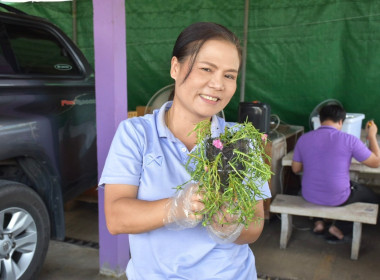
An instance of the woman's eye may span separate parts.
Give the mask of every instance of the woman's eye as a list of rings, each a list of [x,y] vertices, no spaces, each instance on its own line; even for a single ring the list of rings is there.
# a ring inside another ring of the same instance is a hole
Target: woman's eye
[[[211,72],[211,69],[209,68],[204,67],[200,69],[202,69],[202,70],[207,72]]]
[[[235,80],[237,78],[233,75],[230,75],[228,74],[224,76],[229,79]]]

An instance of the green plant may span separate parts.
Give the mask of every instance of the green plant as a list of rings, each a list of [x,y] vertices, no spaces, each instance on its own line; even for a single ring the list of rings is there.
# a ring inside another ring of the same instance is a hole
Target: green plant
[[[210,121],[203,121],[198,124],[192,133],[197,133],[197,145],[193,152],[189,154],[189,159],[186,165],[187,170],[191,176],[190,181],[198,182],[200,187],[199,190],[203,194],[205,209],[199,214],[203,214],[204,218],[202,222],[203,226],[210,224],[214,215],[223,207],[227,207],[226,212],[232,215],[237,215],[240,217],[235,222],[243,224],[246,228],[255,218],[255,214],[254,207],[257,203],[257,198],[264,199],[263,195],[260,189],[265,182],[269,180],[272,174],[269,163],[271,159],[264,151],[264,146],[267,141],[267,135],[259,132],[250,122],[240,123],[230,127],[226,127],[224,132],[215,138],[211,137],[211,125]],[[220,220],[219,223],[227,223]],[[182,188],[182,185],[177,188]]]

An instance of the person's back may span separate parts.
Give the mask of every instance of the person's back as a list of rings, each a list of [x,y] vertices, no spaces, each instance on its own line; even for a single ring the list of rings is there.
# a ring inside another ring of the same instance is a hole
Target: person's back
[[[357,137],[343,132],[332,126],[324,125],[315,130],[307,133],[298,140],[295,150],[294,160],[303,164],[302,195],[308,201],[318,204],[335,206],[344,203],[350,195],[350,182],[349,169],[352,157],[361,162],[369,157],[370,151],[363,145]]]
[[[342,132],[341,131],[346,115],[345,109],[338,105],[327,105],[321,109],[320,114],[321,127],[304,135],[297,141],[293,157],[292,168],[293,172],[298,173],[303,171],[302,188],[302,196],[310,202],[323,205],[335,206],[339,206],[356,202],[362,202],[377,203],[378,200],[375,194],[369,189],[354,182],[350,181],[349,170],[352,157],[366,165],[372,167],[378,167],[380,164],[380,152],[376,137],[377,131],[377,127],[373,121],[366,123],[368,130],[369,149],[355,136]],[[328,236],[328,241],[335,242],[344,241],[344,236],[342,232],[338,227],[338,222],[329,227],[329,232],[332,236]],[[317,219],[313,232],[319,234],[324,232],[325,226],[323,221]]]

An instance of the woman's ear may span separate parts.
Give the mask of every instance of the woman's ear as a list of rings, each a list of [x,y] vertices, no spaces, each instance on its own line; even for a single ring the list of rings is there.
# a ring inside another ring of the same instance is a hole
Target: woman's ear
[[[177,57],[173,56],[171,60],[171,65],[170,74],[173,79],[176,80],[178,76],[180,65],[178,60]]]

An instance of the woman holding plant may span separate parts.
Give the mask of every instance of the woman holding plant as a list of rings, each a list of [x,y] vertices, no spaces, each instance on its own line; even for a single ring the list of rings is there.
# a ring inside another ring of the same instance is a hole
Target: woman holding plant
[[[247,244],[257,240],[263,229],[263,199],[271,196],[266,182],[270,176],[269,167],[262,162],[262,136],[257,132],[244,133],[245,128],[227,129],[234,126],[215,115],[226,106],[236,91],[236,83],[241,61],[241,51],[238,39],[232,32],[220,25],[212,23],[195,23],[186,28],[178,37],[173,50],[170,74],[175,81],[174,98],[152,114],[126,120],[121,123],[114,138],[99,185],[105,187],[105,211],[108,229],[113,234],[129,233],[131,256],[127,269],[127,279],[257,279],[253,253]],[[235,148],[227,154],[221,153],[231,143],[240,143],[244,148],[242,152]],[[207,152],[215,148],[217,152],[208,156]],[[226,180],[221,180],[222,172],[226,173]]]

